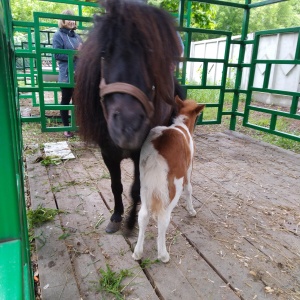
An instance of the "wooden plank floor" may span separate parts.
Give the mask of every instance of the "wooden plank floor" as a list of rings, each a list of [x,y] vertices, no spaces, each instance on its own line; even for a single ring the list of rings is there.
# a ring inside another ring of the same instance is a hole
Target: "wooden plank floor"
[[[259,142],[233,132],[201,134],[197,129],[195,134],[196,148],[193,176],[193,196],[197,217],[189,217],[182,201],[174,210],[167,237],[171,259],[168,264],[154,263],[144,269],[130,257],[137,238],[137,230],[130,238],[126,238],[120,233],[109,235],[105,233],[113,203],[108,172],[97,148],[87,147],[82,143],[71,143],[72,150],[77,158],[56,166],[44,167],[34,161],[39,154],[33,154],[26,158],[32,206],[57,207],[64,212],[53,221],[37,228],[35,232],[41,288],[43,299],[114,299],[113,295],[99,291],[100,269],[106,270],[108,264],[114,272],[129,269],[132,274],[123,281],[125,299],[216,299],[280,299],[285,300],[300,299],[300,156],[288,151]],[[151,221],[146,235],[144,259],[156,260],[156,222]],[[130,204],[129,191],[132,180],[132,164],[128,159],[122,162],[122,174],[124,186],[124,202],[127,209]]]

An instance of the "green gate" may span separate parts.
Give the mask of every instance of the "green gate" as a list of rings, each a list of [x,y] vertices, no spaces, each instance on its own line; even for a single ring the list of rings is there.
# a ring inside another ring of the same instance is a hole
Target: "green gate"
[[[32,268],[31,268],[26,216],[26,209],[25,202],[22,149],[21,128],[19,108],[16,86],[16,77],[14,72],[15,66],[15,58],[12,40],[10,9],[6,0],[0,0],[0,76],[1,80],[0,89],[0,114],[1,118],[0,135],[0,168],[1,172],[0,181],[0,287],[0,299],[34,299]]]

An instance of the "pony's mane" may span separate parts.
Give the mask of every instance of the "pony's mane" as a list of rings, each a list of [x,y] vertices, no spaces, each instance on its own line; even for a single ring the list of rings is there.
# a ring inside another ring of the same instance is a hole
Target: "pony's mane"
[[[108,133],[99,99],[99,86],[101,71],[100,62],[103,56],[109,65],[110,57],[117,54],[123,58],[125,62],[134,60],[148,86],[155,86],[155,97],[153,101],[156,117],[163,113],[160,104],[163,101],[175,106],[174,101],[174,80],[171,74],[172,64],[176,63],[181,54],[181,47],[173,19],[168,13],[160,9],[145,4],[130,0],[107,0],[105,4],[106,11],[104,15],[95,17],[94,28],[90,31],[89,35],[80,52],[80,58],[76,70],[76,85],[74,97],[76,108],[77,121],[80,128],[80,132],[85,141],[98,142],[103,133]]]

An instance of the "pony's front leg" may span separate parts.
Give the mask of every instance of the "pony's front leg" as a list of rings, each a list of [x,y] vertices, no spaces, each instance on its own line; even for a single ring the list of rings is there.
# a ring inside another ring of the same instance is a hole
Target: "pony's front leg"
[[[114,211],[110,219],[110,223],[107,225],[106,230],[107,233],[114,233],[119,230],[121,226],[122,216],[124,212],[124,208],[122,200],[123,187],[121,181],[121,170],[120,166],[121,160],[116,159],[116,157],[111,158],[111,155],[107,155],[102,151],[102,156],[105,163],[109,171],[111,179],[111,186],[112,192],[114,196],[114,203],[115,201]]]
[[[134,180],[133,184],[131,188],[131,195],[133,202],[131,210],[130,210],[128,218],[126,224],[127,222],[127,227],[130,231],[134,228],[136,221],[136,214],[138,202],[139,204],[141,200],[140,197],[140,188],[141,190],[140,177],[139,166],[140,152],[135,152],[131,157],[133,161],[134,165]]]

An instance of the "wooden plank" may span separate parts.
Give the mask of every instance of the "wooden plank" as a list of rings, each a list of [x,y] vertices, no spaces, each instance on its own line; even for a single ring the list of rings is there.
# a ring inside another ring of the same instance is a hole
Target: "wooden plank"
[[[157,289],[159,294],[165,299],[182,299],[187,294],[189,299],[200,299],[198,298],[208,299],[214,294],[216,299],[235,299],[237,297],[215,273],[191,247],[185,241],[180,235],[176,238],[181,242],[176,243],[176,254],[173,255],[178,259],[177,263],[173,262],[167,265],[161,264],[153,264],[150,268],[146,268],[146,272]],[[124,192],[125,204],[129,205],[128,201],[129,197],[130,189],[132,183],[133,165],[129,159],[122,162],[122,180],[124,187]],[[86,168],[93,178],[97,178],[101,177],[102,172],[93,158],[87,156],[84,163]],[[150,239],[147,245],[150,255],[146,255],[145,258],[149,258],[152,261],[156,259],[156,242],[150,237],[157,235],[155,227],[152,225],[153,234],[149,233]],[[135,244],[137,236],[128,238],[133,248]],[[103,185],[103,180],[101,180],[99,185],[103,189],[104,185],[108,190],[107,182]],[[131,256],[128,260],[129,265],[133,265]],[[197,267],[193,266],[195,261],[197,261]],[[198,274],[203,274],[202,277],[199,278]],[[107,240],[103,245],[108,245]],[[81,155],[80,159],[84,159]],[[172,274],[171,278],[168,274]],[[209,281],[210,285],[206,285]],[[113,256],[118,258],[118,255]],[[132,253],[130,250],[130,257]],[[170,279],[170,285],[168,282]],[[191,256],[192,260],[190,261]]]
[[[171,254],[171,261],[165,265],[163,263],[152,265],[147,271],[157,287],[163,299],[185,299],[187,294],[189,299],[238,299],[238,297],[203,259],[191,246],[187,240],[181,236],[181,233],[176,226],[176,224],[170,224],[167,234],[167,239],[169,242],[168,248],[172,248]],[[144,256],[154,261],[157,257],[156,242],[157,232],[156,223],[152,221],[148,227],[146,233]],[[128,160],[122,161],[122,178],[123,182],[132,183],[133,164]],[[137,236],[129,238],[133,248],[136,244]]]
[[[77,156],[76,160],[49,169],[52,187],[59,205],[69,213],[61,216],[61,222],[64,232],[71,234],[65,240],[72,262],[72,270],[76,277],[81,297],[85,299],[114,299],[111,295],[97,293],[94,282],[99,280],[99,268],[105,269],[108,263],[114,271],[130,268],[134,275],[124,280],[126,299],[236,299],[239,294],[241,299],[298,299],[300,283],[299,238],[297,226],[288,228],[286,225],[291,221],[295,225],[299,223],[300,164],[298,156],[261,143],[230,134],[216,134],[200,135],[196,132],[196,154],[193,180],[195,207],[198,213],[196,218],[190,218],[180,202],[179,207],[175,208],[168,234],[168,246],[171,250],[171,263],[154,263],[143,271],[131,257],[133,247],[137,239],[136,234],[126,240],[121,233],[108,236],[105,232],[105,227],[110,217],[109,209],[113,208],[113,198],[110,188],[110,180],[98,148],[84,147],[82,143],[75,143],[73,149]],[[122,180],[124,187],[124,197],[125,210],[130,206],[130,189],[132,182],[132,163],[125,159],[122,163]],[[147,233],[144,254],[147,259],[155,260],[157,255],[156,248],[157,230],[153,221]],[[97,221],[104,217],[105,221],[96,228]],[[36,195],[46,198],[42,191]]]
[[[255,192],[254,196],[258,197],[262,193],[269,195],[269,202],[279,194],[285,197],[281,200],[292,203],[297,206],[299,203],[297,195],[300,193],[299,181],[300,167],[299,170],[291,171],[294,167],[292,164],[290,166],[285,163],[280,165],[276,164],[277,170],[274,165],[274,157],[266,158],[268,151],[261,152],[262,148],[255,148],[256,144],[249,146],[252,151],[247,151],[245,145],[241,144],[235,143],[227,138],[221,138],[220,135],[215,142],[207,143],[198,143],[196,160],[199,152],[199,158],[206,163],[213,164],[212,169],[218,172],[211,172],[221,181],[227,181],[227,188],[234,192],[238,192],[239,185],[245,185],[246,180],[247,186],[251,184],[256,185],[256,189],[250,189]],[[236,164],[241,167],[239,169],[233,168],[232,163]],[[287,188],[292,185],[294,189],[291,191]],[[215,170],[214,164],[219,164]]]
[[[173,226],[176,224],[170,224],[167,233],[167,247],[170,254],[170,261],[166,265],[161,262],[151,265],[147,270],[151,279],[155,284],[163,300],[164,299],[240,299],[203,259],[181,234],[178,228]],[[144,248],[144,257],[153,261],[157,259],[157,249],[156,242],[157,232],[156,223],[152,219],[147,227]],[[136,243],[137,237],[133,236],[130,240],[134,248]]]
[[[58,238],[63,234],[58,216],[56,216],[54,221],[48,222],[34,229],[36,246],[36,251],[38,259],[39,280],[41,288],[41,292],[43,299],[47,300],[58,299],[80,299],[80,295],[73,272],[67,249],[64,242]],[[26,157],[26,161],[31,200],[31,207],[33,210],[38,208],[39,205],[48,208],[56,209],[55,200],[52,193],[47,172],[45,167],[34,161],[41,155],[38,151],[37,153]]]
[[[225,249],[230,249],[234,254],[236,250],[234,241],[238,241],[239,253],[235,260],[241,260],[254,270],[258,270],[259,278],[266,285],[274,286],[278,293],[284,293],[283,299],[292,293],[299,284],[299,269],[294,262],[299,261],[297,237],[293,234],[286,235],[280,228],[264,226],[263,231],[255,229],[255,225],[265,225],[260,223],[261,216],[267,225],[272,225],[272,214],[266,213],[265,208],[260,205],[255,206],[255,201],[248,195],[253,195],[258,188],[249,181],[244,180],[240,167],[245,168],[234,155],[228,154],[228,149],[233,147],[225,147],[224,137],[219,135],[217,137],[213,136],[212,145],[208,145],[206,152],[200,152],[203,157],[202,165],[200,160],[195,162],[193,181],[200,189],[194,188],[194,196],[203,202],[198,204],[199,208],[203,206],[207,211],[204,218],[202,208],[201,215],[205,220],[200,224],[195,225],[206,229],[209,238],[225,242],[219,246]],[[187,230],[187,235],[198,248],[201,244],[201,250],[208,259],[222,265],[222,260],[218,261],[216,256],[211,254],[211,248],[207,249],[193,231],[194,226],[187,228],[185,224],[178,226]],[[236,193],[234,181],[230,178],[238,173],[239,193]],[[260,200],[264,197],[263,202],[266,206],[269,200],[261,190],[258,194]],[[228,278],[236,271],[237,265],[233,269],[228,267],[228,272],[224,276]],[[211,148],[220,149],[219,157],[212,156]],[[244,292],[248,296],[247,286],[236,286]],[[256,161],[261,160],[262,152],[257,152]],[[243,284],[240,277],[235,279],[237,284]],[[226,259],[236,264],[233,256]],[[246,257],[252,258],[249,262],[242,259]],[[256,255],[254,260],[249,249]],[[247,273],[241,269],[238,273]],[[278,202],[282,197],[279,193]],[[213,163],[210,160],[217,157]],[[290,202],[284,204],[291,206]],[[208,143],[202,146],[206,148]],[[292,207],[299,211],[297,207]],[[259,261],[256,265],[254,261]],[[221,269],[226,271],[226,267]],[[208,240],[205,245],[209,244]],[[224,145],[220,148],[220,144]],[[274,233],[274,229],[278,230]]]
[[[207,186],[209,186],[211,180],[222,186],[222,188],[233,193],[232,201],[228,204],[235,202],[236,207],[242,206],[246,208],[252,207],[256,209],[252,213],[253,218],[261,219],[258,223],[259,226],[268,226],[278,230],[280,232],[275,237],[282,239],[284,238],[282,234],[283,230],[283,223],[293,222],[296,224],[300,221],[295,212],[299,211],[300,202],[295,200],[298,197],[297,190],[300,186],[300,180],[291,190],[286,188],[281,184],[275,180],[270,172],[257,166],[255,169],[252,169],[253,175],[249,177],[249,171],[245,172],[244,166],[240,167],[239,160],[232,155],[228,154],[228,150],[224,149],[222,153],[222,162],[218,159],[214,162],[204,160],[199,169],[194,174],[194,181],[198,178],[209,177]],[[287,235],[284,237],[287,243],[286,248],[295,248],[295,240],[292,236],[295,234],[296,226],[292,235]],[[269,189],[261,184],[266,173],[269,178]],[[257,161],[261,160],[263,166],[263,160],[261,152],[257,152],[257,157],[253,160]],[[240,152],[239,147],[235,147],[237,155]],[[266,162],[265,167],[272,170],[272,166],[269,166]],[[276,185],[273,188],[272,182]],[[251,169],[250,165],[247,169]],[[263,152],[269,152],[265,150]],[[256,151],[252,151],[254,154]]]
[[[157,299],[155,292],[138,263],[132,260],[130,248],[121,234],[109,235],[105,233],[105,228],[109,220],[110,214],[100,195],[97,185],[99,179],[98,175],[91,171],[93,167],[101,171],[101,167],[94,156],[89,151],[85,151],[80,154],[78,159],[68,162],[60,173],[56,168],[56,176],[54,176],[56,184],[64,180],[68,186],[55,194],[60,208],[69,212],[66,216],[63,216],[64,223],[76,230],[75,235],[72,232],[72,239],[70,236],[65,240],[78,251],[78,241],[80,246],[84,245],[85,252],[93,253],[90,255],[83,255],[81,250],[81,256],[73,256],[75,271],[80,282],[81,289],[87,299],[98,299],[102,297],[113,300],[114,296],[104,294],[98,295],[95,290],[91,285],[91,281],[98,282],[100,277],[98,270],[101,269],[106,270],[107,263],[115,271],[120,271],[126,269],[130,269],[132,276],[124,279],[123,284],[128,285],[124,291],[128,299],[137,299],[139,295],[143,295],[144,299]],[[105,222],[95,228],[99,216],[105,219]],[[96,178],[90,177],[91,172]],[[68,182],[73,182],[73,185],[69,185]]]

